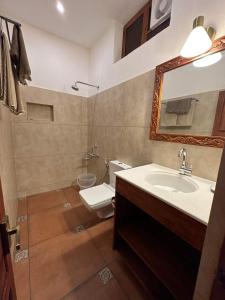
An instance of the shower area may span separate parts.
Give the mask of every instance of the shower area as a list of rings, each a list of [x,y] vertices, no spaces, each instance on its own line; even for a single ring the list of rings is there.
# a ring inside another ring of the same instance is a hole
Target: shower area
[[[89,129],[88,98],[75,95],[75,91],[71,89],[71,93],[66,93],[25,85],[20,85],[21,98],[24,105],[24,113],[19,115],[12,114],[7,106],[0,105],[0,154],[1,176],[6,211],[10,217],[10,221],[12,226],[16,225],[18,199],[24,199],[29,196],[60,189],[73,185],[77,185],[77,179],[78,175],[86,174],[90,159],[94,163],[96,160],[93,156],[91,145],[88,142]],[[77,90],[81,84],[89,87],[89,84],[78,81],[75,85]],[[90,154],[89,158],[86,153]],[[95,180],[91,185],[95,184]]]
[[[88,102],[87,98],[59,92],[33,87],[23,87],[22,91],[22,95],[27,107],[25,114],[19,117],[14,117],[13,124],[13,137],[15,165],[17,182],[17,186],[19,197],[23,197],[69,186],[76,181],[78,175],[87,172],[87,160],[84,159],[90,148],[88,144]]]
[[[11,227],[20,225],[20,250],[13,252],[14,272],[18,297],[19,300],[31,299],[48,299],[56,299],[61,298],[78,286],[84,280],[104,269],[106,265],[99,252],[93,244],[95,239],[91,237],[91,231],[100,230],[100,235],[104,235],[104,247],[107,247],[107,255],[111,257],[112,220],[107,220],[101,224],[96,214],[89,212],[80,201],[77,189],[70,186],[77,185],[77,175],[87,174],[89,163],[93,166],[98,162],[98,158],[93,157],[97,150],[88,143],[89,138],[89,109],[88,98],[60,92],[29,86],[22,86],[21,92],[26,112],[21,116],[12,115],[8,108],[0,105],[0,154],[1,178],[5,203],[5,208],[10,218]],[[84,242],[83,246],[79,248],[80,240]],[[51,260],[56,262],[52,268]],[[80,269],[85,271],[81,277]],[[56,277],[60,273],[62,278]],[[75,264],[77,267],[69,267]],[[39,249],[37,255],[34,253]]]

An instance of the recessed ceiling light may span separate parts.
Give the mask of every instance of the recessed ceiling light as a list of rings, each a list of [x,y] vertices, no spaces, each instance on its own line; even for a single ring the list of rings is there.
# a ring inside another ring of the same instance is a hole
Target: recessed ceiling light
[[[217,52],[217,53],[206,56],[193,62],[193,65],[196,67],[200,68],[209,66],[214,64],[221,60],[222,56],[221,52]]]
[[[65,10],[64,6],[63,6],[62,2],[58,1],[57,2],[56,6],[59,13],[64,14]]]

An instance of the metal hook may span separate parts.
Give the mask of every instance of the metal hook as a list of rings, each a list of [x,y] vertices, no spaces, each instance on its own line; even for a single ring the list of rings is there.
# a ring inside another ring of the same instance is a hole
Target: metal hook
[[[11,42],[9,30],[8,24],[7,20],[5,20],[6,30],[7,28],[7,33],[9,41],[9,44]]]
[[[1,17],[0,22],[0,30],[2,33],[3,29],[3,23],[2,25],[3,19]]]

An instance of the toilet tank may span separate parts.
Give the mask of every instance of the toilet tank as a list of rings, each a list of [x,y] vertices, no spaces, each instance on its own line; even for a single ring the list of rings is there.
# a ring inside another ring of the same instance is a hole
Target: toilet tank
[[[117,160],[113,160],[115,161],[110,161],[109,164],[109,171],[110,187],[111,185],[114,189],[115,187],[116,179],[116,175],[113,173],[115,172],[123,170],[129,169],[132,167],[128,165],[125,165],[127,164],[121,162]]]

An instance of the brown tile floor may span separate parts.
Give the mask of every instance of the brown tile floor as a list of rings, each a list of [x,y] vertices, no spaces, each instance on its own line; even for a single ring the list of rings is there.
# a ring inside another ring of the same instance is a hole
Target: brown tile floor
[[[54,300],[63,299],[68,300],[72,299],[77,300],[141,300],[146,299],[146,297],[135,279],[124,264],[118,253],[112,250],[113,224],[113,219],[103,220],[98,219],[96,215],[89,212],[80,201],[78,191],[73,188],[67,188],[65,189],[46,193],[20,200],[18,213],[21,230],[21,250],[28,249],[29,257],[14,263],[14,269],[18,300]]]

